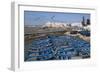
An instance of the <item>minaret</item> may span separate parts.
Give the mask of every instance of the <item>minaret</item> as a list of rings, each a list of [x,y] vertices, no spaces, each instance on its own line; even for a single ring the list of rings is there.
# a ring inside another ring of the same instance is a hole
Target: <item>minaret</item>
[[[51,18],[53,22],[52,21],[53,26],[55,24],[54,19],[55,16],[53,15]]]
[[[83,15],[82,20],[82,25],[85,26],[85,19]]]

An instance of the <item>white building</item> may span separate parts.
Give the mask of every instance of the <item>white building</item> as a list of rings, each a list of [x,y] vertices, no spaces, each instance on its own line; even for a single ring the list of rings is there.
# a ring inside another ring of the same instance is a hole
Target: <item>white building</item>
[[[89,30],[90,32],[90,25],[84,27],[85,30]]]
[[[46,24],[42,26],[44,27],[68,27],[68,23],[60,22],[49,22],[45,23]]]
[[[83,27],[82,24],[83,23],[72,23],[71,26]]]
[[[75,27],[73,26],[82,27],[82,24],[80,23],[71,23],[73,24],[62,22],[46,22],[48,23],[44,23],[46,24],[42,26],[45,27],[67,27],[72,26]]]

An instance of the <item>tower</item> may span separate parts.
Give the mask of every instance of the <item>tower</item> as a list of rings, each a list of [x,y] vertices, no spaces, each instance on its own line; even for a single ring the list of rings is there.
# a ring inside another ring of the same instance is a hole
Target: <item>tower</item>
[[[85,26],[85,19],[83,15],[82,20],[82,25]]]

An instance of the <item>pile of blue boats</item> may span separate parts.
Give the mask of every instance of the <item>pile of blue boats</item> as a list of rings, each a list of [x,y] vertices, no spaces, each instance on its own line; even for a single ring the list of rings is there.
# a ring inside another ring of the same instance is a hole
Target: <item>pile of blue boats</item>
[[[24,60],[27,61],[35,61],[50,60],[60,60],[73,59],[73,57],[89,58],[90,56],[90,43],[78,38],[71,36],[64,36],[66,35],[59,36],[55,36],[51,35],[53,36],[48,36],[44,38],[41,38],[33,40],[32,43],[31,43],[27,45],[25,45],[25,49],[24,58],[25,56]]]
[[[90,31],[79,31],[79,32],[81,35],[90,36]]]

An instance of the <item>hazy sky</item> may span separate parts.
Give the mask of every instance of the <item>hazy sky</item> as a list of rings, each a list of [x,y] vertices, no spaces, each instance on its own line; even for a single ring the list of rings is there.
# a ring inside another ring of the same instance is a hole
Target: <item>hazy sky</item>
[[[90,14],[78,13],[68,13],[54,12],[47,12],[33,11],[24,11],[24,24],[27,25],[39,25],[44,23],[48,21],[55,22],[65,22],[69,23],[80,22],[82,21],[82,18],[84,15],[85,19],[90,19]]]

